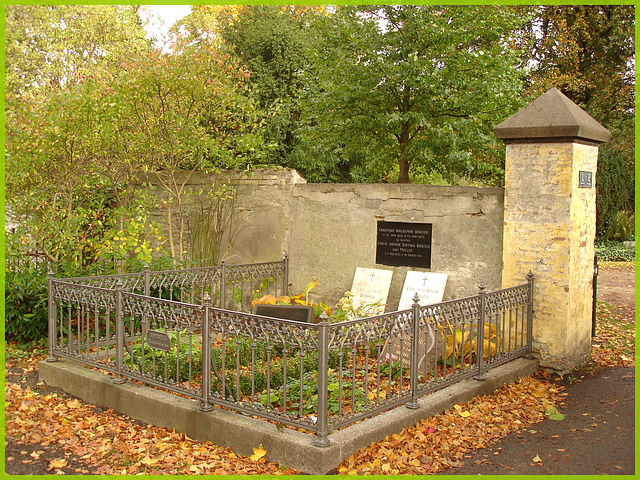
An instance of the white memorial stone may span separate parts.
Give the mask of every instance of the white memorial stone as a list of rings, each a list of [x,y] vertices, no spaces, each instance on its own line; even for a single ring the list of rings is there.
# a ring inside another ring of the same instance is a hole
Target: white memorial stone
[[[398,309],[401,310],[411,308],[413,301],[413,296],[417,293],[420,299],[419,304],[422,306],[441,302],[442,301],[447,280],[447,274],[442,273],[426,272],[408,271],[406,277]]]
[[[351,290],[354,309],[361,306],[374,304],[379,302],[381,306],[376,309],[376,314],[384,313],[385,307],[388,297],[393,271],[389,270],[373,269],[369,268],[357,267],[354,277]]]
[[[422,306],[442,302],[447,279],[447,274],[440,273],[409,271],[406,276],[398,310],[405,310],[411,308],[414,296],[417,292],[420,299],[418,303]],[[409,367],[411,360],[411,336],[406,334],[392,336],[385,344],[380,357],[381,362],[398,361],[404,366]],[[421,369],[429,354],[433,349],[439,338],[433,328],[428,327],[425,333],[421,335],[418,341],[418,351],[417,355],[418,369]],[[432,359],[430,363],[436,361]]]

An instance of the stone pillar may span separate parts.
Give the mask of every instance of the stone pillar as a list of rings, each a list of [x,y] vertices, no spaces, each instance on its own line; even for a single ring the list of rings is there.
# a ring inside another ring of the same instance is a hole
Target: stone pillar
[[[590,354],[591,334],[595,227],[596,223],[596,193],[595,184],[599,143],[609,141],[610,133],[557,89],[553,88],[496,127],[493,132],[506,143],[504,232],[502,287],[524,284],[529,270],[535,275],[534,295],[533,349],[543,367],[562,372],[568,371],[588,359]]]

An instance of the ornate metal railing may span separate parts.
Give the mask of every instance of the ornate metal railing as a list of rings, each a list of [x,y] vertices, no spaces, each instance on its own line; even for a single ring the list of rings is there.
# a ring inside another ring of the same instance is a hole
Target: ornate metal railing
[[[153,274],[145,271],[142,283],[128,280],[134,276],[118,276],[112,289],[109,282],[50,279],[49,316],[50,362],[63,356],[110,373],[116,383],[135,380],[198,400],[203,412],[219,406],[311,432],[317,445],[327,445],[328,433],[397,406],[418,407],[417,398],[468,377],[481,380],[488,369],[520,356],[531,355],[533,277],[530,273],[527,284],[489,293],[482,287],[476,296],[421,307],[417,296],[411,309],[334,323],[323,313],[316,324],[249,314],[255,279],[263,286],[282,282],[286,291],[287,259],[279,266],[264,264],[202,271],[186,274],[157,272],[163,282],[152,282]],[[166,285],[179,285],[180,298],[203,300],[199,304],[126,291],[125,286],[132,291],[143,285],[147,292],[160,290]],[[237,289],[231,298],[220,294],[231,286]],[[214,295],[223,300],[214,304]]]
[[[201,305],[206,292],[212,300],[214,305],[225,308],[250,310],[252,297],[270,294],[275,296],[286,295],[288,290],[288,258],[285,254],[283,261],[233,265],[228,265],[223,261],[220,266],[159,271],[144,270],[143,272],[115,275],[68,278],[60,281],[74,284],[115,290],[119,283],[124,292]]]

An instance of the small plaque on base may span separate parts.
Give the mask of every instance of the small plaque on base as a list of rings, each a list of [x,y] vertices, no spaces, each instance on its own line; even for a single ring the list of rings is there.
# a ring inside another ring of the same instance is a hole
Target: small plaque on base
[[[171,347],[171,339],[167,333],[153,330],[149,330],[147,334],[147,342],[150,347],[160,350],[164,351],[168,351]]]

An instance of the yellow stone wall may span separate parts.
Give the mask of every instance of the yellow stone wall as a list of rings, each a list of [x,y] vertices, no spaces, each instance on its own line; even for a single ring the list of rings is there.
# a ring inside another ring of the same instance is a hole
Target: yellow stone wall
[[[590,350],[593,266],[595,227],[595,179],[598,147],[574,142],[561,143],[527,143],[507,145],[503,250],[503,287],[524,283],[528,272],[534,272],[534,304],[533,347],[543,366],[561,371],[569,370],[588,358]],[[593,188],[578,188],[580,170],[593,172]]]

